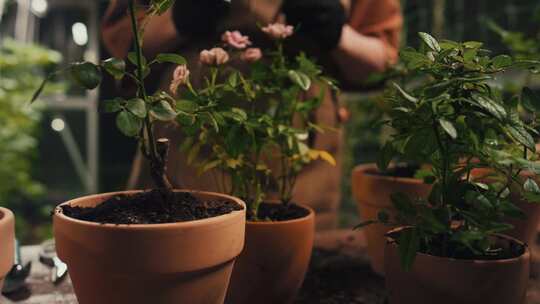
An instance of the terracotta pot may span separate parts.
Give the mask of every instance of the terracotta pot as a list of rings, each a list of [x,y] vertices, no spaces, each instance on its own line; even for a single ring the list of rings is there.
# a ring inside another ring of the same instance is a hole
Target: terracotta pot
[[[53,219],[54,234],[59,258],[66,262],[76,295],[80,304],[149,304],[191,303],[196,304],[223,303],[235,259],[243,248],[245,225],[245,204],[237,198],[215,193],[188,191],[198,198],[205,199],[233,201],[244,206],[243,210],[211,218],[193,221],[167,224],[124,225],[102,224],[78,220],[63,215],[60,208],[56,209]],[[97,205],[112,196],[119,194],[132,194],[138,191],[127,191],[87,196],[69,201],[63,204],[89,207]]]
[[[352,192],[358,204],[360,216],[363,221],[376,219],[379,212],[384,210],[387,211],[392,218],[397,214],[391,202],[390,196],[394,193],[403,193],[412,198],[427,197],[431,190],[431,185],[424,184],[422,180],[411,178],[396,177],[377,175],[378,170],[376,164],[365,164],[355,167],[352,173]],[[374,272],[384,276],[384,251],[386,240],[385,234],[390,230],[390,227],[380,224],[373,224],[362,228],[362,232],[365,234],[367,242],[367,252],[371,261],[371,266]]]
[[[518,185],[513,185],[510,189],[510,200],[519,208],[524,212],[527,217],[526,219],[508,218],[506,222],[513,225],[514,229],[504,232],[508,235],[518,239],[528,244],[532,244],[536,243],[536,238],[538,231],[538,227],[540,220],[540,204],[526,201],[520,194],[520,190],[517,189]],[[481,168],[472,170],[471,174],[473,178],[477,178],[487,183],[489,182],[489,178],[483,178],[481,177],[489,175],[490,170],[486,168]],[[523,182],[528,178],[531,178],[540,184],[540,178],[532,172],[528,171],[524,171],[519,175]]]
[[[15,229],[15,224],[14,217],[13,213],[9,210],[5,208],[0,207],[0,290],[2,289],[5,277],[10,270],[13,266],[14,262],[14,251]]]
[[[266,222],[247,222],[246,231],[246,241],[244,249],[238,258],[234,268],[230,286],[227,296],[226,303],[231,304],[245,304],[249,303],[266,304],[283,304],[292,303],[303,282],[309,263],[312,251],[315,226],[314,211],[306,206],[301,206],[309,210],[309,214],[302,218],[284,221]]]
[[[523,243],[509,236],[499,235],[499,240],[507,245],[512,242],[521,244],[525,246],[525,251],[521,256],[509,259],[493,260],[463,260],[439,257],[425,254],[417,253],[416,259],[410,271],[404,271],[401,266],[397,245],[393,239],[389,238],[385,251],[386,287],[389,297],[389,304],[473,304],[486,303],[509,304],[523,304],[525,300],[529,274],[530,253],[528,247]]]

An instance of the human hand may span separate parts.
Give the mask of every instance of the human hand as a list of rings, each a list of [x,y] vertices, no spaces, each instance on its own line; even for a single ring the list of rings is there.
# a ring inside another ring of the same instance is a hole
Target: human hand
[[[343,26],[346,21],[345,9],[339,0],[284,0],[282,7],[282,12],[286,15],[287,23],[293,25],[297,28],[300,35],[304,35],[315,41],[326,50],[330,50],[336,47],[339,42]]]

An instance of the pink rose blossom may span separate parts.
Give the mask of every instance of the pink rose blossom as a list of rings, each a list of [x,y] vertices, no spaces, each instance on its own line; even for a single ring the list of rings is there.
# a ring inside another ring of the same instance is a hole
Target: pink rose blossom
[[[200,62],[207,65],[220,65],[224,64],[229,61],[229,56],[227,52],[221,48],[213,48],[209,50],[203,50],[200,54]]]
[[[290,25],[286,25],[281,23],[273,23],[273,24],[266,25],[268,26],[262,28],[262,31],[267,34],[273,39],[284,39],[292,35],[294,30],[294,27]]]
[[[178,65],[174,71],[173,74],[173,78],[169,88],[172,93],[176,95],[178,87],[187,83],[189,75],[190,75],[190,71],[188,70],[186,65]]]
[[[225,31],[221,37],[222,41],[234,48],[239,49],[243,49],[252,44],[248,36],[246,36],[242,35],[239,31]]]
[[[257,48],[248,48],[242,53],[240,57],[241,59],[242,60],[246,62],[254,62],[259,60],[262,56],[262,54],[261,49]]]

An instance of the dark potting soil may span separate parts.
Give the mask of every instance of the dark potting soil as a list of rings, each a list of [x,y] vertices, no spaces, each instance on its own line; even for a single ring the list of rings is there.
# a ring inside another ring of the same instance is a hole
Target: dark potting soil
[[[95,207],[86,208],[82,207],[62,206],[62,212],[67,216],[77,219],[100,223],[123,224],[152,224],[171,223],[189,221],[208,218],[226,214],[236,210],[242,210],[242,206],[234,202],[222,200],[211,201],[198,199],[189,193],[181,192],[170,192],[166,190],[155,189],[131,195],[117,195],[112,197]]]
[[[370,171],[369,174],[376,175],[394,177],[410,178],[414,178],[416,173],[420,168],[420,166],[419,165],[411,164],[396,164],[395,166],[391,167],[384,171],[380,171],[374,170],[375,171]]]
[[[525,246],[519,243],[495,236],[492,237],[493,245],[490,254],[484,254],[480,255],[473,252],[459,243],[445,241],[445,237],[442,234],[432,239],[430,246],[421,243],[419,251],[421,253],[446,258],[450,258],[466,260],[499,260],[516,258],[522,255],[525,251]],[[397,234],[391,235],[396,241],[398,243],[397,239],[398,235]],[[447,248],[443,253],[442,248],[445,247]],[[446,242],[446,246],[442,245]]]
[[[297,304],[311,304],[315,303],[324,304],[386,304],[386,295],[384,279],[373,272],[369,265],[369,261],[365,258],[351,256],[335,251],[314,249],[311,259],[309,268],[302,287],[294,303]]]
[[[276,203],[261,203],[258,210],[258,216],[257,216],[260,221],[283,221],[296,219],[304,217],[310,214],[308,210],[293,203],[286,204]],[[248,211],[248,220],[253,220],[252,214]]]

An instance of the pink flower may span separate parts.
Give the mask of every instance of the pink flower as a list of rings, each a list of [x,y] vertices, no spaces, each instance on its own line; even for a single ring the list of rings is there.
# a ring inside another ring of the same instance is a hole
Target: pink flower
[[[209,50],[203,50],[200,54],[200,62],[207,65],[220,65],[224,64],[229,61],[229,56],[227,52],[221,48],[213,48]]]
[[[190,71],[188,70],[186,65],[178,65],[174,71],[173,74],[173,78],[172,80],[169,88],[172,93],[176,95],[178,87],[187,83],[189,75],[190,75]]]
[[[273,23],[273,24],[266,25],[268,26],[262,28],[262,31],[267,34],[273,39],[284,39],[292,35],[294,31],[294,27],[290,25],[286,25],[281,23]]]
[[[243,61],[252,63],[253,62],[257,61],[262,57],[262,53],[260,49],[258,48],[248,48],[242,53],[240,57]]]
[[[223,33],[221,37],[222,41],[231,46],[237,49],[243,49],[252,44],[248,36],[246,36],[242,35],[239,31],[227,31]]]

